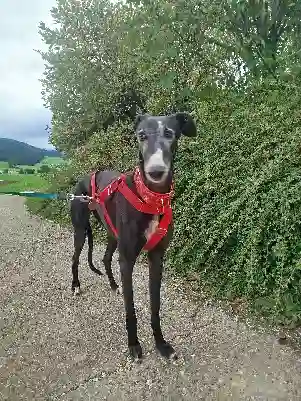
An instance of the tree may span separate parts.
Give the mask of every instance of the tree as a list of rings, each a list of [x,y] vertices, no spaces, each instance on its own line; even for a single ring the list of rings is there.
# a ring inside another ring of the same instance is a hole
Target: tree
[[[122,22],[123,12],[123,7],[119,5],[114,6],[107,0],[96,0],[85,2],[58,0],[58,6],[52,10],[52,15],[59,27],[55,29],[47,28],[43,22],[40,26],[40,32],[44,40],[49,46],[49,51],[41,54],[47,65],[43,82],[45,104],[50,107],[53,113],[51,140],[54,145],[68,154],[74,149],[84,144],[93,133],[109,126],[117,120],[126,116],[133,118],[139,107],[143,107],[138,88],[135,87],[134,71],[128,70],[127,65],[117,48],[119,39],[117,35],[120,31],[119,27]]]
[[[42,173],[48,173],[52,170],[51,169],[48,165],[44,164],[40,166],[39,172]]]
[[[286,70],[289,66],[291,58],[297,57],[300,65],[300,58],[301,44],[300,40],[301,24],[301,2],[296,0],[295,1],[285,0],[231,0],[223,2],[226,14],[224,21],[224,27],[228,32],[233,44],[233,51],[244,63],[245,72],[249,72],[257,77],[270,75],[276,78],[279,73]],[[296,40],[298,35],[299,40]]]
[[[36,169],[26,168],[24,170],[25,175],[26,174],[35,174],[36,171],[34,170]]]

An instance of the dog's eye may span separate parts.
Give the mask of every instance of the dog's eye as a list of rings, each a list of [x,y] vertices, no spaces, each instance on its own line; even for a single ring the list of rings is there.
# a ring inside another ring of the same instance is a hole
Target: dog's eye
[[[173,131],[166,129],[164,132],[164,137],[168,139],[172,139],[174,135]]]
[[[147,138],[147,134],[143,131],[139,131],[138,134],[139,139],[142,141],[146,140]]]

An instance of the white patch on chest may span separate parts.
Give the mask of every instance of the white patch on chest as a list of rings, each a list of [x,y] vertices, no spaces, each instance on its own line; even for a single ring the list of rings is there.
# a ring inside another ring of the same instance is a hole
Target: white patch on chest
[[[147,240],[153,235],[157,228],[159,223],[159,217],[158,215],[154,215],[151,221],[150,221],[148,226],[145,231],[145,236]]]

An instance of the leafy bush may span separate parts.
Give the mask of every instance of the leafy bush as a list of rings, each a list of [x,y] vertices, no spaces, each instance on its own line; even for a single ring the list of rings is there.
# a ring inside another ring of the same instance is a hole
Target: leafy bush
[[[169,252],[169,263],[181,273],[197,272],[204,287],[212,288],[217,296],[230,298],[245,297],[256,301],[257,306],[285,321],[298,321],[301,316],[301,301],[299,293],[300,279],[301,224],[300,219],[301,212],[300,149],[300,117],[299,108],[301,92],[284,85],[270,84],[257,86],[243,97],[225,93],[216,105],[205,103],[199,105],[198,115],[204,126],[200,140],[187,143],[180,153],[177,164],[176,207],[175,211],[176,227],[173,243]]]

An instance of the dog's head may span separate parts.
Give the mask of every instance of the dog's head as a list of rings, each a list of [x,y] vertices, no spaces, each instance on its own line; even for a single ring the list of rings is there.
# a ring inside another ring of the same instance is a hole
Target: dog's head
[[[153,116],[146,114],[137,116],[135,124],[135,131],[138,139],[140,156],[145,176],[149,182],[159,185],[165,182],[170,175],[173,163],[173,159],[177,148],[177,142],[181,135],[195,137],[197,132],[195,122],[189,114],[181,112],[167,116]]]

